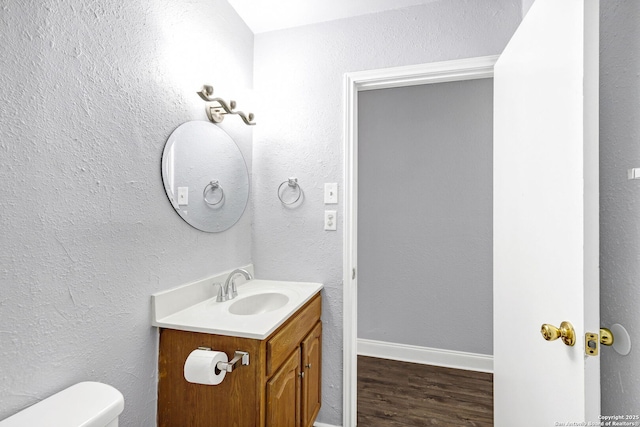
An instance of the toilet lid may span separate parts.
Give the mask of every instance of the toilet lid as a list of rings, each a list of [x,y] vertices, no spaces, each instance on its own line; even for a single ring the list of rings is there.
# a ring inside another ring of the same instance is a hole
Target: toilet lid
[[[0,427],[27,427],[43,425],[50,427],[104,427],[119,416],[122,412],[124,407],[124,399],[122,394],[112,386],[97,382],[81,382],[39,402],[0,422]]]

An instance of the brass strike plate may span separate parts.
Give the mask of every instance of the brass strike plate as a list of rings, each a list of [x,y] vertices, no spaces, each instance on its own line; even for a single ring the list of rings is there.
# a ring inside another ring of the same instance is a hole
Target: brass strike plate
[[[586,355],[593,356],[597,356],[598,354],[599,335],[592,333],[585,333],[585,351]]]

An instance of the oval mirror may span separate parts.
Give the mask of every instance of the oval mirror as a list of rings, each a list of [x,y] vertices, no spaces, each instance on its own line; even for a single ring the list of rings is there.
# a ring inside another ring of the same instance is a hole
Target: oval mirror
[[[245,161],[237,145],[229,135],[213,123],[202,121],[189,121],[176,128],[167,140],[162,157],[162,177],[167,196],[176,212],[190,225],[205,232],[222,232],[233,226],[241,217],[246,207],[249,193],[249,178]]]

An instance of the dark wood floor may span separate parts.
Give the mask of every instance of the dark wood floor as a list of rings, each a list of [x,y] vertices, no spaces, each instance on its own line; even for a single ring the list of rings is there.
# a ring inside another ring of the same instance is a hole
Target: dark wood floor
[[[479,426],[493,426],[493,376],[489,373],[484,373],[358,356],[358,384],[357,389],[358,427]]]

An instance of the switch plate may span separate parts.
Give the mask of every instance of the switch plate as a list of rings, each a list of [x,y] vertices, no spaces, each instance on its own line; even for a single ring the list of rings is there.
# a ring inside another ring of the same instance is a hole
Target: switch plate
[[[180,206],[184,206],[188,205],[188,187],[178,187],[178,205]]]
[[[338,204],[338,183],[324,183],[324,204]]]
[[[337,224],[337,211],[333,210],[325,210],[324,215],[324,230],[331,231],[336,231],[337,229],[336,222]]]

